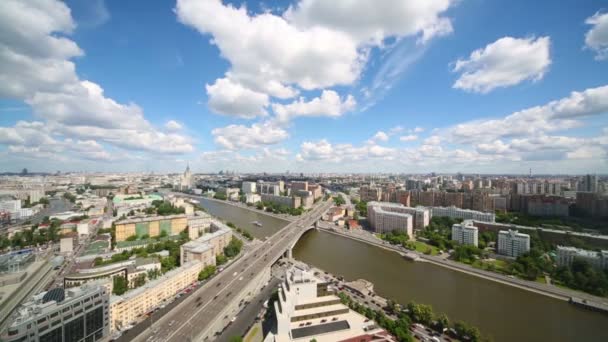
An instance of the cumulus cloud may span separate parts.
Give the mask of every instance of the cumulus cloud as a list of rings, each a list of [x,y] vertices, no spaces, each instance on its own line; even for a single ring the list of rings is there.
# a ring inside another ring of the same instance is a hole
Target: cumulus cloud
[[[210,85],[206,85],[206,89],[209,99],[208,104],[210,109],[216,113],[228,115],[232,115],[243,118],[253,118],[257,116],[263,116],[267,115],[266,107],[269,105],[269,98],[266,94],[254,91],[234,82],[227,78],[216,79],[214,84]]]
[[[8,146],[8,151],[15,153],[27,153],[31,156],[50,158],[58,157],[54,153],[69,151],[68,145],[81,146],[73,141],[83,141],[90,145],[92,139],[115,146],[158,153],[182,153],[194,150],[190,138],[182,135],[162,133],[146,120],[140,107],[133,103],[123,104],[105,96],[101,86],[91,81],[79,79],[72,58],[85,55],[83,51],[67,36],[76,28],[69,9],[64,3],[54,0],[24,1],[7,0],[0,2],[0,97],[23,101],[30,105],[37,121],[30,122],[20,121],[12,127],[0,127],[3,137],[0,142]],[[87,158],[111,159],[107,151],[78,151],[77,155]],[[38,136],[33,135],[32,130],[37,130]]]
[[[543,78],[551,63],[550,52],[550,37],[524,38],[503,37],[483,48],[473,51],[468,59],[456,60],[453,71],[462,73],[452,87],[467,91],[481,93],[487,93],[497,88],[512,86],[527,80],[537,81]]]
[[[237,7],[218,0],[178,0],[175,9],[179,21],[185,25],[192,27],[204,35],[209,35],[213,44],[220,50],[221,55],[231,63],[224,77],[253,92],[284,99],[296,96],[300,89],[308,90],[325,89],[339,85],[350,85],[357,81],[368,59],[371,47],[383,46],[384,39],[417,36],[421,42],[452,31],[450,20],[442,14],[454,3],[450,0],[414,1],[389,1],[379,5],[376,1],[299,1],[280,15],[269,12],[249,14],[245,6]],[[219,110],[210,102],[212,110],[222,113],[230,112],[239,116],[251,116],[260,115],[263,102],[261,96],[254,102],[257,106],[251,105],[251,96],[237,97]]]
[[[386,133],[382,131],[378,131],[372,138],[372,140],[378,141],[382,141],[385,142],[389,140],[389,135]]]
[[[225,149],[232,150],[257,148],[266,146],[276,144],[288,138],[288,133],[282,128],[276,126],[271,123],[267,122],[265,123],[255,123],[250,126],[238,125],[230,125],[225,127],[212,129],[212,133],[215,143]]]
[[[165,123],[165,127],[167,130],[172,132],[181,130],[183,128],[182,124],[181,124],[174,120],[169,120],[169,121]]]
[[[598,12],[586,19],[585,23],[593,27],[585,34],[585,46],[596,53],[595,60],[608,60],[608,13],[602,13]]]
[[[414,141],[418,139],[418,137],[417,135],[409,134],[411,135],[406,135],[399,137],[400,141],[406,142],[410,141]]]
[[[368,144],[357,147],[350,144],[338,144],[334,145],[325,139],[317,141],[306,141],[301,144],[301,151],[296,156],[296,160],[301,161],[324,161],[335,162],[346,161],[350,162],[355,161],[361,161],[373,158],[377,158],[390,160],[394,159],[395,149],[374,144]]]
[[[343,100],[334,90],[324,90],[320,97],[316,97],[309,101],[306,101],[303,97],[289,104],[273,104],[272,107],[277,119],[281,122],[285,122],[295,117],[305,116],[312,117],[317,116],[338,117],[345,113],[354,109],[356,105],[356,101],[352,95],[348,95]]]

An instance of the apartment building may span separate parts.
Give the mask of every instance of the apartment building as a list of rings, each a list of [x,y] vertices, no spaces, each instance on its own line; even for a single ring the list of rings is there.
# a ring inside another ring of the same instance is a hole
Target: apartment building
[[[431,212],[432,216],[459,218],[465,220],[473,220],[485,222],[495,222],[495,214],[466,209],[462,209],[452,206],[450,207],[432,207]]]
[[[245,182],[242,182],[241,190],[242,190],[244,194],[251,194],[256,192],[256,182],[247,181],[243,181]]]
[[[360,186],[359,192],[360,200],[363,201],[367,202],[374,201],[379,201],[381,198],[382,192],[382,188],[371,185]]]
[[[71,289],[56,288],[34,295],[31,300],[23,304],[17,309],[14,319],[2,335],[0,340],[9,342],[60,341],[104,341],[109,337],[109,293],[107,288],[98,282]]]
[[[149,237],[155,237],[160,236],[163,231],[168,236],[177,235],[187,227],[188,219],[186,215],[173,215],[169,216],[156,216],[146,217],[127,219],[115,222],[116,232],[116,242],[124,241],[131,236],[136,236],[140,238],[146,235]]]
[[[530,236],[527,234],[520,233],[516,230],[510,229],[506,231],[502,230],[498,232],[498,246],[497,250],[498,254],[500,254],[515,258],[523,254],[528,252],[530,249]]]
[[[478,228],[474,226],[472,221],[468,220],[463,222],[460,224],[454,224],[452,227],[452,240],[453,240],[463,245],[471,245],[478,246]]]
[[[190,239],[192,240],[196,239],[202,235],[210,230],[211,223],[213,218],[208,214],[204,212],[200,211],[195,213],[197,215],[189,215],[187,218],[188,234]]]
[[[413,236],[413,215],[409,214],[407,209],[402,204],[383,202],[376,202],[372,201],[367,203],[368,219],[371,226],[377,233],[388,233],[395,230],[401,232],[407,233],[411,239]]]
[[[121,329],[130,324],[135,322],[140,317],[151,311],[165,301],[173,297],[178,293],[196,281],[197,281],[199,272],[204,268],[203,263],[197,261],[193,261],[185,264],[178,268],[168,272],[162,276],[136,289],[127,292],[121,296],[112,295],[110,299],[110,319],[109,324],[111,332]]]
[[[587,262],[594,267],[598,269],[608,269],[608,250],[603,250],[598,252],[589,250],[581,249],[569,246],[557,246],[556,255],[556,261],[558,266],[570,266],[575,259],[583,260]]]
[[[281,342],[296,341],[308,342],[313,340],[319,342],[352,341],[396,341],[396,339],[386,331],[379,327],[377,323],[350,309],[345,305],[341,303],[340,298],[330,291],[329,284],[316,277],[309,271],[295,267],[287,271],[286,279],[280,284],[279,293],[279,300],[274,303],[274,309],[276,314],[277,326],[276,334],[272,331],[265,341]]]
[[[206,266],[211,265],[215,265],[216,260],[215,257],[223,253],[223,249],[229,244],[232,238],[232,230],[227,226],[217,220],[213,220],[210,225],[210,232],[203,235],[196,239],[183,244],[180,248],[180,257],[181,265],[193,260],[202,262]]]
[[[278,205],[284,205],[291,208],[299,208],[301,205],[301,198],[296,196],[285,196],[265,194],[261,194],[261,200],[264,202],[269,202],[274,203]]]

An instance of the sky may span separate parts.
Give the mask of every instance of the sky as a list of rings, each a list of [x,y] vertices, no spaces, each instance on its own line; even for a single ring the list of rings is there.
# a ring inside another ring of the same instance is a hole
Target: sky
[[[447,172],[546,174],[608,173],[608,5],[605,1],[371,0],[222,1],[218,0],[137,1],[99,0],[4,0],[0,2],[0,172],[35,171],[180,172],[189,164],[194,173],[230,170],[241,172],[383,172],[406,173]]]

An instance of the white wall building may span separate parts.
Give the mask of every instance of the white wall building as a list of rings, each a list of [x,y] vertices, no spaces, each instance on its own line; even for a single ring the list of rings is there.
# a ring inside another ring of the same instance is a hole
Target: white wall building
[[[246,203],[250,203],[254,204],[259,202],[262,200],[260,195],[259,195],[255,193],[248,193],[244,196],[246,196]]]
[[[251,194],[256,192],[256,182],[244,181],[241,188],[244,194]]]
[[[506,231],[502,230],[498,232],[498,247],[497,252],[500,254],[516,258],[521,255],[528,252],[530,249],[530,236],[527,234],[520,233],[515,230],[510,230]]]
[[[599,252],[581,249],[569,246],[557,246],[556,255],[557,266],[570,266],[575,258],[586,261],[594,267],[600,269],[608,269],[608,250],[603,250]]]
[[[468,220],[463,222],[460,224],[454,224],[452,227],[452,240],[456,241],[463,245],[471,245],[478,246],[478,228],[474,226],[472,221]]]
[[[372,228],[378,233],[388,233],[395,230],[406,233],[411,239],[413,236],[413,217],[402,204],[385,202],[376,202],[374,201],[367,204],[368,218]]]
[[[495,222],[495,213],[487,213],[473,210],[465,209],[458,208],[454,206],[448,207],[432,207],[431,210],[432,216],[459,218],[465,220],[473,220],[485,222]]]

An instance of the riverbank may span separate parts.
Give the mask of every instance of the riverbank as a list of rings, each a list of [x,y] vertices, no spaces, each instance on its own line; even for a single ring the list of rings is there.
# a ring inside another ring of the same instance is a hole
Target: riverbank
[[[464,273],[473,276],[503,284],[564,301],[570,301],[571,298],[580,298],[584,299],[588,302],[608,309],[608,302],[606,299],[576,291],[539,283],[527,281],[515,278],[474,268],[470,266],[439,257],[431,256],[413,251],[406,252],[417,254],[419,258],[418,260],[431,263],[435,265]],[[386,244],[355,236],[350,233],[342,232],[336,229],[329,229],[323,228],[323,231],[369,244],[378,247],[395,252],[404,257],[404,251],[390,244]]]

